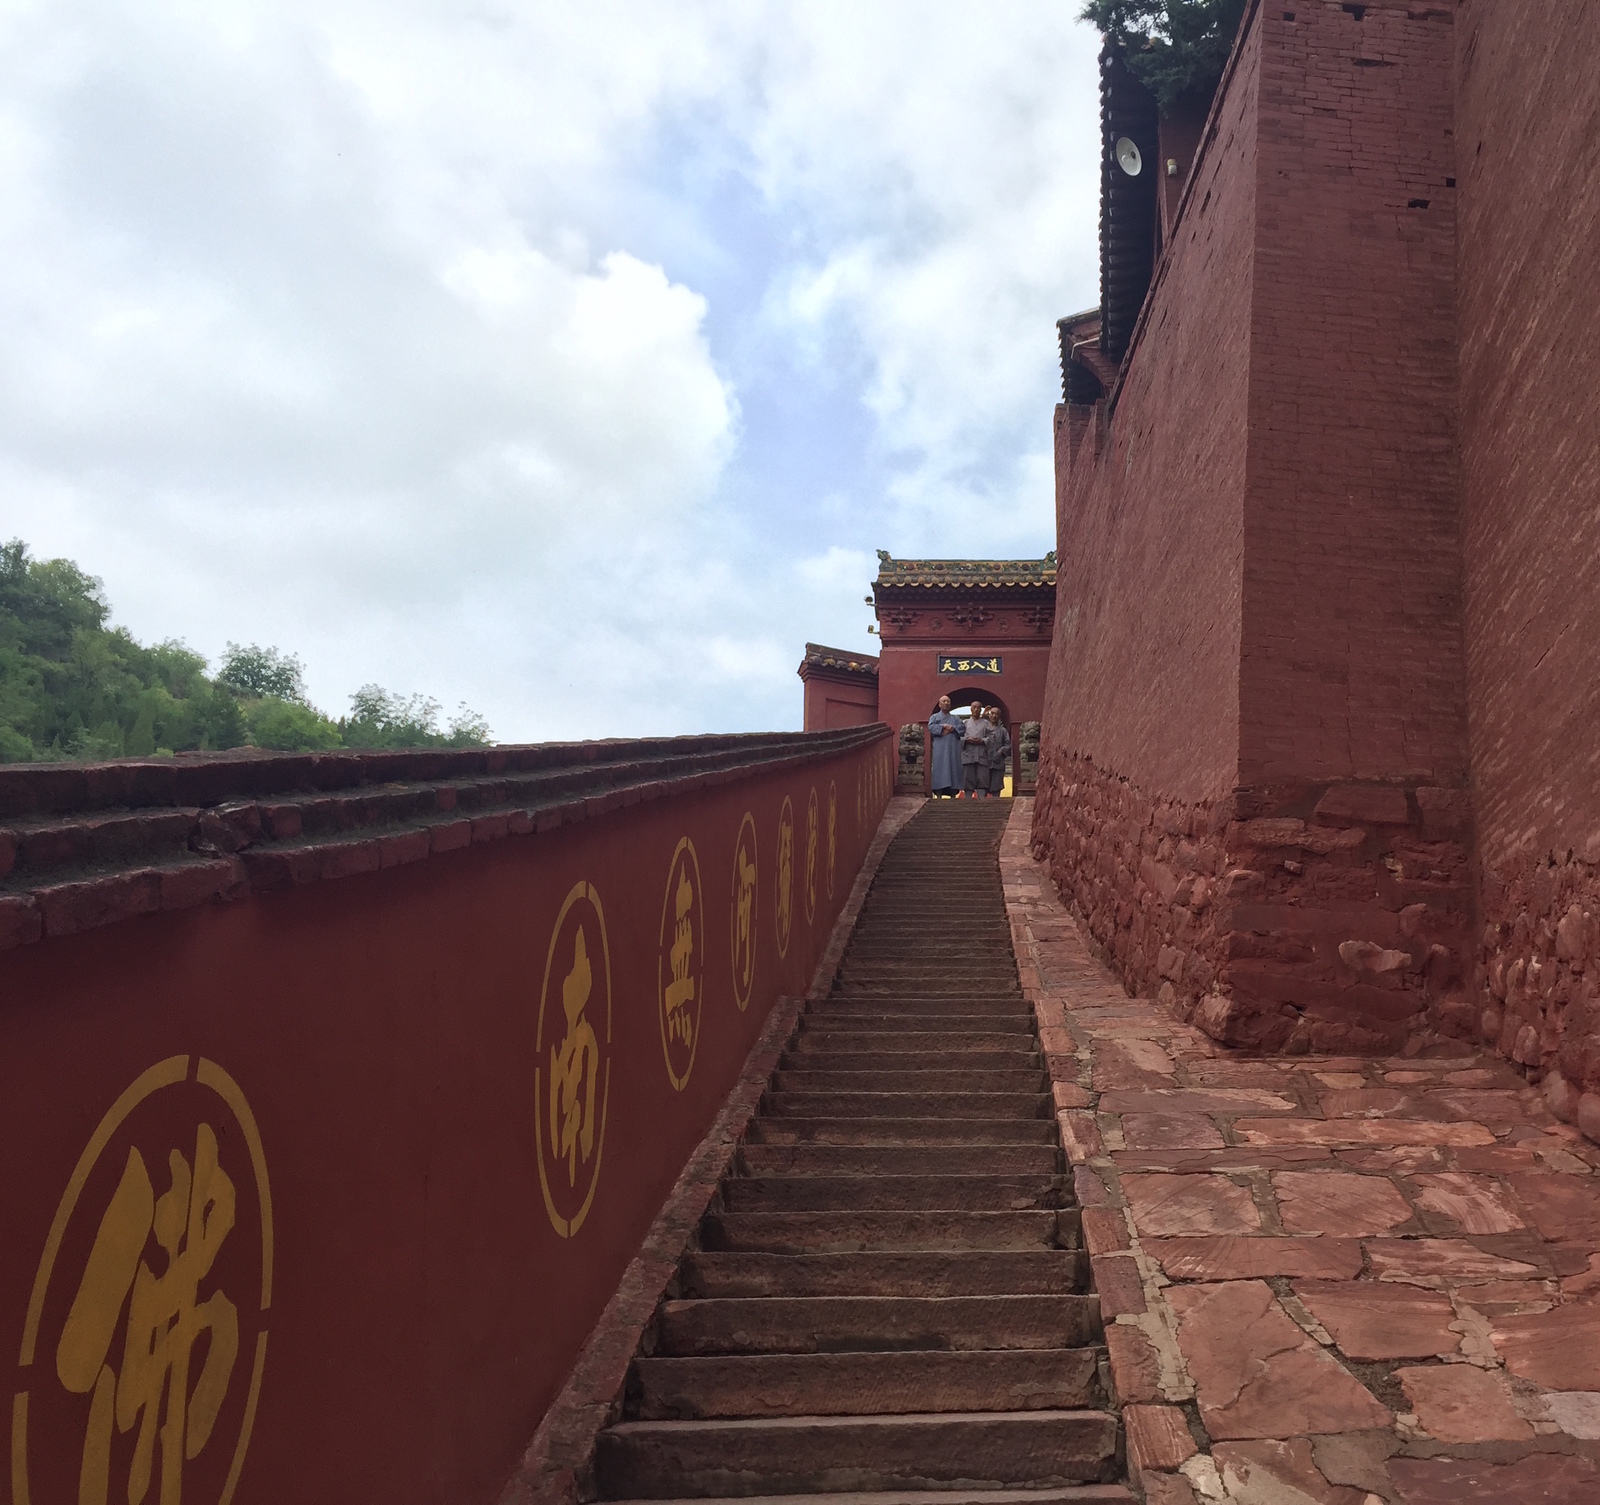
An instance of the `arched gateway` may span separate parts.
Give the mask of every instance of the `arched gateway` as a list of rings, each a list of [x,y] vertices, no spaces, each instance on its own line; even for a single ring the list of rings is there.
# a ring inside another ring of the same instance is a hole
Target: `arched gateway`
[[[932,707],[947,693],[958,708],[976,698],[1002,707],[1013,742],[1013,788],[1029,787],[1034,766],[1022,749],[1038,746],[1032,730],[1041,719],[1055,615],[1056,559],[1053,551],[1040,560],[896,560],[883,550],[870,601],[875,608],[882,648],[877,658],[808,643],[799,674],[805,684],[805,729],[882,721],[901,731],[900,788],[926,789],[927,752],[926,723]]]

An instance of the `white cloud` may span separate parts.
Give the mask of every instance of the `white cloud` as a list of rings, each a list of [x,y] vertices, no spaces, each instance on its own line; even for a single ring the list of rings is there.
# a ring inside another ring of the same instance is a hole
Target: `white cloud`
[[[106,5],[49,0],[0,13],[0,526],[103,576],[118,616],[145,639],[175,635],[214,655],[226,639],[271,641],[304,657],[314,695],[334,710],[366,680],[474,704],[505,738],[795,724],[801,703],[793,670],[806,637],[865,646],[866,531],[906,553],[1048,547],[1052,318],[1082,303],[1093,269],[1093,43],[1059,4],[854,4],[390,3]],[[782,407],[751,424],[742,390],[757,368],[786,371],[796,401],[844,382],[866,437],[816,436],[874,495],[822,496],[802,515],[751,494],[740,479],[780,466]],[[718,312],[759,253],[722,214],[716,186],[731,176],[761,207],[770,237],[737,334],[716,337]]]

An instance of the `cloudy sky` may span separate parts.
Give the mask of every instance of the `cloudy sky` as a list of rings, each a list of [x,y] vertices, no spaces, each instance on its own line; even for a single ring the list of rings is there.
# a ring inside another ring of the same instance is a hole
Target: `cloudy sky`
[[[117,620],[145,640],[176,637],[215,660],[228,640],[274,644],[304,659],[313,700],[336,715],[365,681],[480,709],[500,740],[799,726],[802,642],[865,648],[875,547],[905,556],[1039,555],[1053,545],[1049,437],[1058,385],[1053,320],[1095,302],[1096,41],[1071,0],[770,0],[294,0],[0,1],[0,531],[102,577]]]

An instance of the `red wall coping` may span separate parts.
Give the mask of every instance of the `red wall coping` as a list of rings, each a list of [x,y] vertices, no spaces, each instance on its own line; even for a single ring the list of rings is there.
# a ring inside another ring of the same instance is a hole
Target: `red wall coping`
[[[888,727],[878,724],[830,731],[608,740],[460,750],[304,754],[240,752],[88,764],[25,765],[0,772],[0,950],[161,910],[179,909],[407,864],[479,842],[571,825],[622,808],[823,759],[888,736]]]

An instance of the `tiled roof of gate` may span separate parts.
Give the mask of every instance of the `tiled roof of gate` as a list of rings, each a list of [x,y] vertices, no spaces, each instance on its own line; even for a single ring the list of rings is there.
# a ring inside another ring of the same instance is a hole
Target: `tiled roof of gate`
[[[1056,582],[1056,557],[1053,550],[1041,560],[898,560],[879,550],[880,568],[874,587],[905,586],[936,587],[981,587],[1054,586]]]
[[[874,656],[854,653],[808,642],[805,646],[804,657],[800,672],[808,668],[829,669],[868,674],[875,677],[878,673],[878,659]]]

